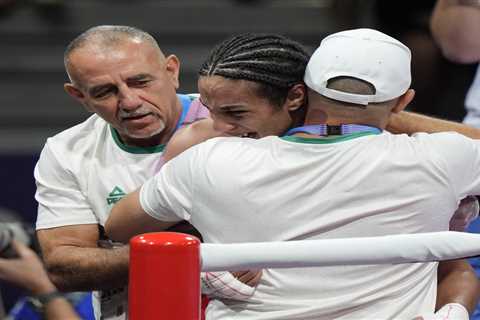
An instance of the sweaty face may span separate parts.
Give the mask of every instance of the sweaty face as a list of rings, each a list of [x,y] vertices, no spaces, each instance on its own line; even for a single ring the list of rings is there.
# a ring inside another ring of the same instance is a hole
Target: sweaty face
[[[78,99],[90,110],[94,112],[112,125],[119,133],[124,142],[128,144],[153,145],[165,142],[163,138],[165,132],[171,132],[175,126],[180,112],[180,105],[175,93],[178,86],[178,61],[172,56],[165,58],[160,51],[149,43],[129,39],[109,48],[90,46],[80,48],[73,52],[70,59],[70,76],[83,95]]]
[[[219,76],[201,76],[198,82],[198,86],[202,103],[210,110],[211,116],[214,122],[214,128],[225,135],[255,138],[259,138],[272,135],[282,135],[290,126],[292,122],[287,106],[278,107],[274,105],[266,98],[259,96],[257,83],[245,80],[235,80],[229,79]]]

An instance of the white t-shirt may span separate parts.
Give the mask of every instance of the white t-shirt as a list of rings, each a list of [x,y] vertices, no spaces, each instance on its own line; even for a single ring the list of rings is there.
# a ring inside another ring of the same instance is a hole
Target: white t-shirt
[[[475,127],[480,128],[480,65],[478,65],[476,73],[474,79],[467,93],[465,101],[465,106],[467,110],[467,114],[465,117],[463,122],[468,125]]]
[[[103,226],[113,205],[125,195],[135,190],[156,173],[163,162],[161,155],[165,145],[144,148],[128,146],[122,143],[117,132],[101,118],[94,114],[85,121],[48,139],[34,171],[37,187],[35,198],[39,202],[36,226],[37,230],[79,224],[98,224]],[[94,308],[98,320],[102,313],[103,319],[125,319],[125,312],[127,308],[127,292],[126,287],[112,290],[94,293]],[[180,126],[208,116],[208,111],[196,100],[194,95],[179,95],[183,110]]]
[[[356,134],[334,138],[314,139],[268,137],[258,140],[239,138],[215,138],[188,150],[164,166],[156,176],[145,183],[141,190],[140,201],[145,211],[155,218],[168,221],[189,220],[201,233],[205,242],[225,243],[358,237],[448,230],[449,221],[460,200],[470,194],[480,194],[480,143],[453,133],[405,135],[393,135],[385,132],[379,135]],[[247,302],[212,300],[207,309],[207,319],[290,319],[411,319],[420,313],[434,311],[436,297],[437,263],[416,263],[401,265],[342,266],[298,269],[266,269],[253,297]]]

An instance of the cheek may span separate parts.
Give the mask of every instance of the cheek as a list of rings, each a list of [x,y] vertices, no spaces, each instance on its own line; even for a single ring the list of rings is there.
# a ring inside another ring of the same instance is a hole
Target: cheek
[[[170,106],[175,105],[176,101],[176,94],[171,94],[165,93],[161,91],[156,91],[154,92],[149,91],[143,92],[140,96],[141,100],[143,100],[152,110],[154,112],[161,115],[165,115],[170,110]]]
[[[99,103],[91,105],[94,112],[110,118],[115,116],[117,112],[117,108],[115,103],[107,101],[104,102],[99,104]]]
[[[291,124],[292,121],[290,116],[288,113],[279,111],[275,114],[271,115],[270,119],[268,120],[271,128],[275,128],[277,132],[276,133],[282,132],[286,130]]]

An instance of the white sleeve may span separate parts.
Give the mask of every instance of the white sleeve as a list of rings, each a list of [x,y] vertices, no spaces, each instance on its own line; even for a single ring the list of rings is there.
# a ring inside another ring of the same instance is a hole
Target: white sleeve
[[[197,147],[195,146],[182,153],[164,165],[158,173],[141,187],[140,194],[140,204],[145,212],[154,218],[163,221],[169,221],[190,220],[194,202],[194,181],[193,173],[196,171],[194,167]]]
[[[36,225],[36,229],[43,229],[69,225],[86,224],[97,224],[98,220],[93,212],[89,203],[79,187],[77,179],[72,171],[68,169],[68,161],[64,159],[57,153],[55,153],[50,144],[48,140],[35,167],[34,174],[37,186],[35,197],[38,203],[38,209]]]
[[[456,133],[449,132],[430,135],[431,139],[427,143],[433,147],[438,155],[440,155],[439,163],[446,171],[456,196],[459,200],[464,198],[469,195],[480,195],[480,140],[471,139]],[[441,137],[437,140],[435,136]]]

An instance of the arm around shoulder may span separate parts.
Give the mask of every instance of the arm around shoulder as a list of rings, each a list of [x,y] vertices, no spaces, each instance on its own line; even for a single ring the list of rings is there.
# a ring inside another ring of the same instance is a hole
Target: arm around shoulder
[[[480,139],[480,129],[468,126],[457,122],[439,119],[416,113],[403,111],[399,113],[392,113],[389,122],[387,126],[387,130],[393,133],[398,134],[405,133],[410,135],[419,132],[434,133],[452,131],[473,139]]]
[[[217,137],[222,134],[213,128],[213,120],[209,119],[203,119],[193,123],[178,131],[172,138],[167,145],[163,156],[166,162],[170,160],[189,148],[195,145],[205,141],[211,138]]]
[[[105,224],[105,229],[108,236],[113,240],[126,243],[134,236],[143,233],[159,231],[164,230],[178,223],[180,220],[172,222],[167,221],[163,222],[156,219],[147,214],[140,204],[140,188],[124,197],[123,199],[116,203],[112,209],[111,213]]]

